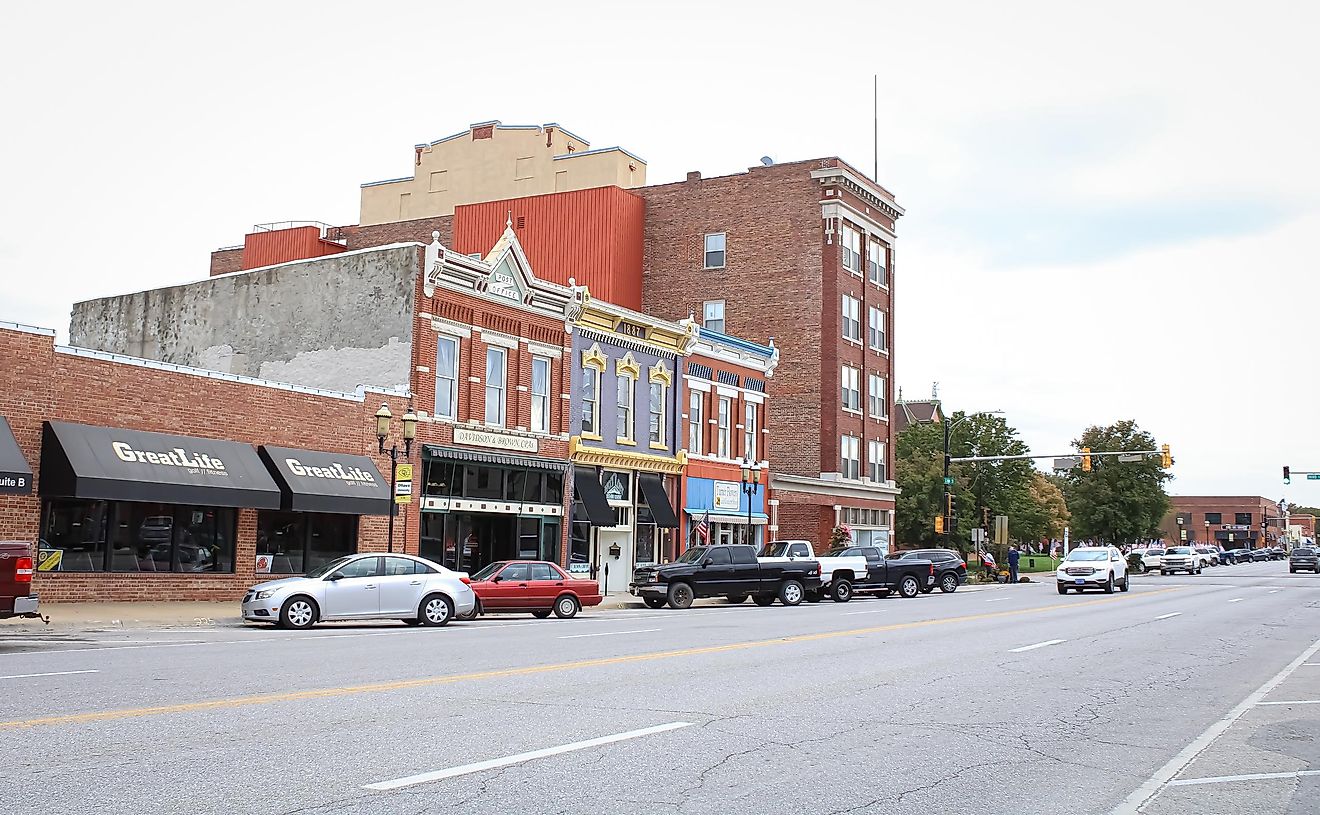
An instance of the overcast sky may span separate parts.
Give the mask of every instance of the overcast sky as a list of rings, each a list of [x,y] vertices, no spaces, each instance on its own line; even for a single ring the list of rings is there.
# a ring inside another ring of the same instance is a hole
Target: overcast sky
[[[494,118],[509,124],[559,122],[597,147],[620,145],[646,159],[651,183],[741,171],[766,154],[781,162],[837,154],[868,172],[872,169],[872,74],[880,74],[879,179],[909,212],[898,226],[895,332],[897,384],[908,398],[928,395],[934,380],[950,408],[1004,409],[1036,453],[1063,452],[1086,425],[1132,418],[1174,447],[1177,494],[1257,494],[1320,505],[1320,482],[1281,485],[1280,465],[1320,469],[1312,308],[1320,296],[1314,246],[1320,236],[1320,160],[1317,156],[1320,4],[1307,2],[965,3],[504,3],[27,3],[8,8],[0,45],[4,114],[0,203],[0,319],[55,327],[64,339],[72,301],[204,278],[211,249],[238,243],[254,223],[293,219],[356,223],[361,182],[410,174],[413,146]]]

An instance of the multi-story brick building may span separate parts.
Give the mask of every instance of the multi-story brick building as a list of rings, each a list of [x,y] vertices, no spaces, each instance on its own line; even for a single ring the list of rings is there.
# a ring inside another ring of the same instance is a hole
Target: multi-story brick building
[[[649,312],[673,318],[696,314],[704,326],[764,343],[773,339],[783,356],[768,420],[777,441],[769,450],[772,492],[779,502],[779,537],[801,537],[823,545],[836,525],[847,522],[869,540],[887,546],[896,490],[890,475],[893,437],[890,421],[893,364],[895,222],[903,213],[891,193],[835,157],[753,168],[744,173],[708,179],[691,172],[684,181],[634,189],[646,202],[643,302]]]
[[[1261,496],[1170,496],[1170,508],[1160,527],[1165,540],[1171,542],[1204,543],[1208,541],[1227,548],[1256,548],[1273,545],[1285,534],[1277,503]]]

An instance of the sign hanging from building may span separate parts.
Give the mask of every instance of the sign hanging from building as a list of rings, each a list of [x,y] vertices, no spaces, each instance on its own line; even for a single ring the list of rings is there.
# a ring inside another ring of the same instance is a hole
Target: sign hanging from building
[[[487,448],[520,452],[537,453],[539,449],[538,438],[486,430],[476,430],[457,426],[454,430],[454,443]]]
[[[740,507],[740,483],[716,480],[713,484],[713,508],[719,510],[730,510],[737,511]]]
[[[397,464],[396,468],[395,501],[398,505],[410,503],[413,490],[413,464]]]

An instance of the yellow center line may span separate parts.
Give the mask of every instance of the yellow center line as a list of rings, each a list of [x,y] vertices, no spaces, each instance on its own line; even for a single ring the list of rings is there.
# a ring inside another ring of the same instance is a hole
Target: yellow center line
[[[885,625],[789,636],[770,639],[539,665],[339,687],[258,695],[147,707],[62,715],[24,720],[0,722],[0,730],[127,719],[156,715],[221,709],[410,689],[489,679],[522,676],[729,652],[758,648],[899,631],[932,626],[979,621],[1111,603],[1134,598],[1107,597],[1093,600]],[[1181,590],[1181,586],[1140,593],[1141,598]]]

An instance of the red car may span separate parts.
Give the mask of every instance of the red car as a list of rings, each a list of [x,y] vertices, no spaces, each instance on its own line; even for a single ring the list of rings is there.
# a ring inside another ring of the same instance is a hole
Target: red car
[[[596,580],[573,578],[555,564],[547,561],[495,561],[483,568],[471,577],[471,586],[477,597],[477,604],[469,620],[479,614],[502,612],[528,612],[543,620],[553,613],[560,618],[573,618],[583,606],[596,606],[603,601]]]

